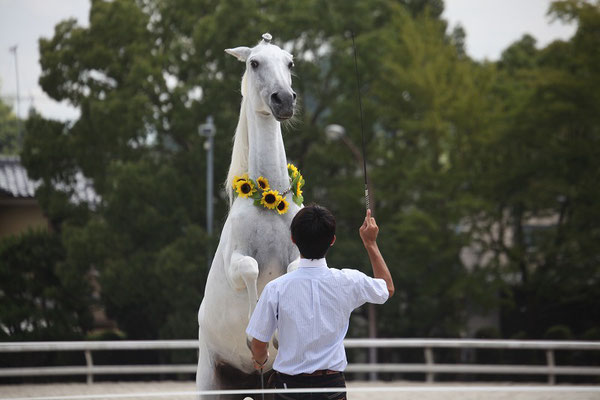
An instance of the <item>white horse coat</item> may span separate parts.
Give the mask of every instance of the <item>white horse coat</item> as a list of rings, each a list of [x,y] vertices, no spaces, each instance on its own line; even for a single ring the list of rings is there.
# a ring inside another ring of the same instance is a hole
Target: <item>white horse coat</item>
[[[293,116],[296,96],[291,87],[291,69],[293,63],[291,54],[270,43],[270,35],[264,34],[262,42],[253,48],[241,47],[225,50],[247,64],[242,81],[242,101],[238,125],[236,130],[231,164],[226,185],[231,205],[209,273],[204,296],[198,313],[199,333],[199,356],[196,380],[199,390],[231,388],[240,388],[242,378],[237,382],[231,371],[239,371],[239,375],[255,374],[245,332],[250,316],[265,285],[273,279],[296,267],[299,255],[297,248],[290,240],[290,222],[300,208],[292,200],[292,194],[288,193],[285,197],[289,204],[289,211],[282,215],[261,206],[256,206],[251,198],[234,198],[231,183],[234,177],[246,173],[254,180],[261,176],[269,179],[270,187],[282,193],[290,187],[285,150],[281,133],[280,122]],[[269,361],[264,370],[270,370],[277,351],[271,344]],[[219,368],[224,366],[229,369],[228,378],[218,373]]]

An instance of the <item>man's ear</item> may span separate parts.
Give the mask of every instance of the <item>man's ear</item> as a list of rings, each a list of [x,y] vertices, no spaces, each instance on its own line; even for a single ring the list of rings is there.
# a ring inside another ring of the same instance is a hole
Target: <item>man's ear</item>
[[[291,234],[291,239],[292,243],[296,244],[296,243],[292,235]]]
[[[330,247],[333,246],[336,240],[336,237],[335,234],[330,245]]]
[[[242,46],[234,48],[226,49],[225,48],[225,52],[237,58],[240,62],[245,62],[249,56],[251,52],[251,49],[247,47]]]

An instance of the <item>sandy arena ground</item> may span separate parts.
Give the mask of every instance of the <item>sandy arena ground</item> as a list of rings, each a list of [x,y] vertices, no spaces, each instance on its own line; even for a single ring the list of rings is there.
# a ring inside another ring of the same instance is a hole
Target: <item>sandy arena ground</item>
[[[398,392],[357,392],[351,391],[348,395],[348,400],[390,400],[394,399],[409,400],[552,400],[600,400],[600,386],[593,387],[587,386],[577,386],[507,385],[418,384],[402,382],[391,383],[387,382],[348,382],[349,389],[382,387],[387,388],[399,388]],[[193,392],[195,388],[194,382],[147,382],[125,383],[97,383],[92,385],[82,384],[56,384],[4,385],[0,386],[0,400],[48,397],[52,396],[56,399],[62,399],[68,396],[113,395],[109,397],[93,397],[94,400],[113,400],[118,398],[139,400],[144,399],[166,399],[193,400],[195,396],[181,392]],[[123,394],[127,397],[116,397],[115,394]],[[260,399],[260,395],[255,395],[254,399]],[[159,393],[166,393],[162,397]]]

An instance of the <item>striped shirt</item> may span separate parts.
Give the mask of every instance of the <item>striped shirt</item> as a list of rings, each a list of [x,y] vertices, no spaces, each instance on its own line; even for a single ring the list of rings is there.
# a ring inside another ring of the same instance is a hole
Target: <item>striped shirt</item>
[[[262,293],[246,330],[247,334],[261,342],[269,342],[277,328],[278,332],[279,349],[273,367],[277,371],[290,375],[313,372],[317,370],[326,369],[341,371],[345,369],[347,362],[343,341],[348,329],[350,315],[353,310],[367,302],[382,304],[388,299],[389,293],[384,280],[372,278],[357,270],[328,268],[324,258],[316,260],[301,259],[297,270],[282,276],[268,283]]]

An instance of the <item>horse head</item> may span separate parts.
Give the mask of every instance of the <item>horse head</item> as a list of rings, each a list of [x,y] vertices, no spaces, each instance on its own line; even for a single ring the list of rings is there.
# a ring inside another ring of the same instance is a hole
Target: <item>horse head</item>
[[[271,43],[271,34],[265,33],[261,42],[253,48],[243,46],[224,50],[229,54],[233,55],[239,60],[246,63],[246,69],[242,83],[242,96],[257,113],[266,116],[271,115],[278,121],[283,121],[293,117],[296,103],[296,94],[292,89],[291,70],[294,66],[293,57],[290,53]]]

